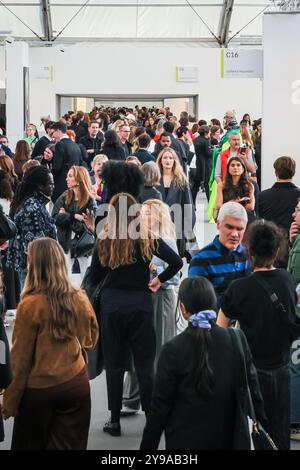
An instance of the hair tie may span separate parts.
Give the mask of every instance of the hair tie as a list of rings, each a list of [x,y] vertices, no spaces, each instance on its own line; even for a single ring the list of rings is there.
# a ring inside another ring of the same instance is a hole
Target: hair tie
[[[194,327],[198,328],[211,329],[211,325],[209,320],[215,320],[216,318],[216,312],[213,310],[205,310],[194,314],[190,316],[189,321],[192,325]]]

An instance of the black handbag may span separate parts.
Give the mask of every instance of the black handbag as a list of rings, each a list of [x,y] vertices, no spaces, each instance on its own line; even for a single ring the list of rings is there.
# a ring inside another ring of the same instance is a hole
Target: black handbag
[[[235,441],[236,442],[235,449],[240,450],[251,450],[251,444],[250,435],[253,443],[254,450],[278,450],[273,440],[257,419],[256,416],[247,377],[247,372],[244,352],[239,330],[230,328],[230,330],[234,337],[237,349],[242,359],[243,367],[243,378],[244,382],[243,387],[238,388],[237,401],[236,418]],[[249,417],[251,425],[249,425]]]
[[[91,267],[88,267],[82,282],[81,287],[85,290],[88,297],[95,311],[98,324],[100,327],[100,300],[101,292],[105,285],[109,276],[109,272],[105,277],[105,278],[96,285],[91,283],[90,277]],[[87,357],[88,358],[87,367],[90,381],[100,375],[103,370],[104,366],[104,360],[100,338],[97,343],[94,349],[86,351]]]
[[[78,258],[84,256],[89,256],[92,254],[95,243],[95,238],[94,234],[87,229],[85,225],[83,231],[80,235],[76,234],[74,238],[71,240],[70,249],[71,258]]]

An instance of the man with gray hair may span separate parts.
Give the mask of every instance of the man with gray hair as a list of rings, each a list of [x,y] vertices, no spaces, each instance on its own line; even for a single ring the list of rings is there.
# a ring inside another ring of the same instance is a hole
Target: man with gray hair
[[[188,273],[189,277],[196,276],[202,276],[210,280],[214,287],[218,298],[222,295],[232,280],[246,276],[250,273],[250,264],[248,260],[244,246],[241,244],[247,224],[247,213],[244,207],[240,204],[236,202],[226,202],[221,208],[218,215],[217,226],[219,234],[212,242],[200,250],[192,259],[190,264]]]

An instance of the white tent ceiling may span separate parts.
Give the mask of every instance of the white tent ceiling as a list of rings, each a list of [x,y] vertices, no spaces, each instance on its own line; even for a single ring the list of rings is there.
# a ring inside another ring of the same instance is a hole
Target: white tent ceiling
[[[217,41],[222,33],[222,28],[227,27],[226,39],[235,36],[230,45],[245,44],[261,44],[263,11],[272,8],[272,2],[268,0],[0,0],[0,38],[12,37],[17,40],[38,41],[52,41],[63,42],[124,40],[139,41],[194,41],[217,47],[221,44]],[[221,19],[227,11],[227,17]]]

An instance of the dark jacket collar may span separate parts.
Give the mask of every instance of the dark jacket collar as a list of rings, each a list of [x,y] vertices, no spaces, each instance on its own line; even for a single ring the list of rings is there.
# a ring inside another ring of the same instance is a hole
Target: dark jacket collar
[[[294,183],[290,182],[277,182],[271,187],[274,188],[297,188],[297,187]]]

